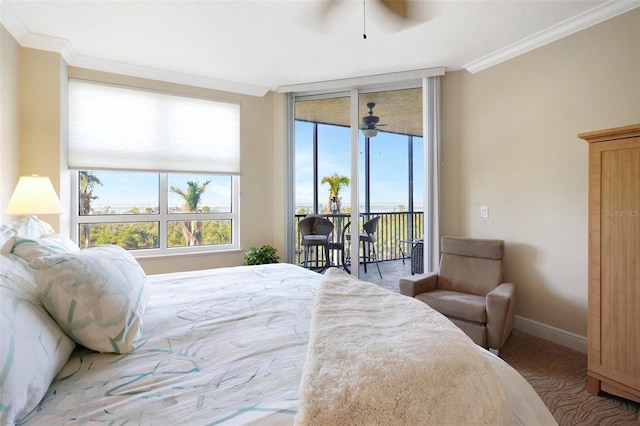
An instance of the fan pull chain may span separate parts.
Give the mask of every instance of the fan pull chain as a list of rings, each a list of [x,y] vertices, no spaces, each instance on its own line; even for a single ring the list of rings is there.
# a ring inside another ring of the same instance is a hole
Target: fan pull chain
[[[366,0],[363,0],[363,39],[365,39],[367,38],[366,31]]]

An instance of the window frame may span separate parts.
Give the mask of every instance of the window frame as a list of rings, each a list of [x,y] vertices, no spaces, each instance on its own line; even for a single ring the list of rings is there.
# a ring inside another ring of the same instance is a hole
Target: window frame
[[[296,207],[295,190],[295,105],[297,101],[343,96],[347,96],[347,89],[351,100],[350,117],[351,139],[351,175],[352,197],[351,206],[359,205],[359,169],[358,152],[360,136],[359,131],[359,94],[417,88],[422,87],[423,165],[423,184],[424,240],[428,242],[424,246],[425,271],[432,271],[437,264],[440,248],[439,202],[441,143],[441,119],[442,109],[440,99],[441,84],[440,77],[444,75],[444,67],[401,73],[384,74],[358,78],[278,87],[278,93],[287,93],[287,155],[289,162],[287,173],[287,182],[290,189],[287,193],[287,210],[286,261],[294,262],[295,240],[294,227]],[[357,245],[352,245],[352,258],[358,258]],[[351,274],[358,277],[358,268],[353,268]],[[352,222],[358,220],[352,209]]]
[[[147,171],[151,173],[157,173],[159,177],[159,209],[157,214],[143,214],[90,215],[81,216],[79,212],[79,172],[86,169],[71,169],[71,195],[72,208],[70,238],[79,245],[79,228],[81,224],[110,223],[159,222],[158,236],[159,248],[128,250],[135,258],[145,258],[172,255],[184,255],[202,253],[214,253],[240,250],[240,226],[239,222],[240,214],[239,202],[240,182],[239,175],[233,174],[223,174],[231,177],[232,190],[231,195],[231,212],[191,213],[168,213],[168,176],[171,172]],[[168,222],[180,221],[183,220],[231,220],[231,244],[209,244],[197,246],[168,247]],[[129,171],[126,170],[112,170],[125,173]]]

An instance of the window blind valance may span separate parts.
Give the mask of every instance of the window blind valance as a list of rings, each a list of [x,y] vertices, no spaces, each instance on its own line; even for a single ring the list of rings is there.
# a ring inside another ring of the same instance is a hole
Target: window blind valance
[[[69,167],[79,169],[110,169],[197,172],[240,174],[240,108],[239,104],[148,91],[80,80],[69,80]]]

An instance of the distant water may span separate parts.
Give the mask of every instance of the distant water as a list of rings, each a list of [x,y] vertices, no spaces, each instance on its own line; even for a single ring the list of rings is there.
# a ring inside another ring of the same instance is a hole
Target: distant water
[[[400,203],[379,203],[377,204],[373,204],[370,208],[372,212],[384,213],[398,211],[408,211],[408,205]],[[297,212],[303,209],[307,209],[311,210],[313,206],[309,204],[298,204],[295,211]],[[414,211],[419,212],[423,211],[423,203],[414,203]],[[349,204],[342,203],[342,211],[351,211]],[[326,211],[326,204],[320,203],[319,208],[320,211]],[[360,206],[359,211],[365,211],[365,206],[363,202]]]

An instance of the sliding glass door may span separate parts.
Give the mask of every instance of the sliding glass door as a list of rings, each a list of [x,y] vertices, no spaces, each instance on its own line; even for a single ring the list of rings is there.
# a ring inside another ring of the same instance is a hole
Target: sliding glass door
[[[422,88],[360,92],[358,98],[359,123],[360,127],[359,138],[359,204],[361,216],[360,227],[361,231],[366,222],[377,218],[376,241],[371,248],[361,244],[360,256],[374,256],[377,261],[398,261],[404,258],[412,244],[409,242],[417,240],[423,236],[423,169],[422,162],[423,150],[422,127]]]
[[[358,218],[347,232],[357,235],[366,221],[379,216],[375,247],[378,261],[401,260],[407,251],[407,242],[421,238],[424,234],[425,153],[423,135],[423,90],[421,86],[390,90],[354,91],[328,95],[293,96],[293,145],[295,164],[293,176],[294,194],[294,226],[305,216],[311,214],[327,216],[341,225]],[[296,228],[288,258],[299,264],[302,253]],[[336,229],[336,242],[346,242],[341,240],[343,229]],[[352,125],[358,123],[357,139],[353,137]],[[331,262],[338,265],[343,258],[332,257]],[[353,203],[352,192],[357,190],[357,203]],[[350,271],[357,276],[359,268],[352,267]],[[352,161],[354,151],[358,156],[357,161]],[[355,120],[350,112],[358,110]],[[350,216],[351,211],[357,211],[358,215]],[[348,251],[348,246],[336,245]],[[359,250],[358,258],[364,253]]]

